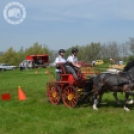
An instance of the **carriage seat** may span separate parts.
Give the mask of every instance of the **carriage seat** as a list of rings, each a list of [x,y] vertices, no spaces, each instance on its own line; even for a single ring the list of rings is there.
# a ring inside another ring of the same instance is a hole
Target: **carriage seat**
[[[68,74],[66,68],[65,69],[65,64],[63,63],[64,64],[60,64],[62,63],[58,64],[58,68],[60,69],[62,75],[63,74]]]
[[[60,76],[61,76],[61,80],[58,82],[62,83],[66,83],[73,84],[74,80],[73,75],[68,73],[66,69],[65,64],[58,64],[58,66],[61,71]]]
[[[68,72],[65,66],[65,64],[58,64],[58,65],[61,70],[60,77],[61,75],[61,80],[65,80],[63,81],[67,80],[71,81],[69,80],[74,81],[75,81],[73,74]],[[79,75],[80,77],[80,71],[79,71],[75,74],[79,77],[77,78],[80,79]]]

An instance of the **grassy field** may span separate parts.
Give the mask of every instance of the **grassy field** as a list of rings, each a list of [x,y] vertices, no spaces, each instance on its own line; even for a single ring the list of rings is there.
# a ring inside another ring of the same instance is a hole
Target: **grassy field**
[[[133,122],[134,114],[134,108],[132,104],[129,107],[131,111],[126,113],[121,106],[117,106],[113,97],[111,93],[106,93],[103,98],[103,103],[99,107],[99,111],[93,111],[91,104],[87,104],[79,105],[72,109],[67,108],[62,104],[55,106],[51,104],[46,96],[46,83],[49,79],[48,75],[45,73],[46,69],[39,68],[36,74],[36,70],[22,71],[19,70],[0,72],[0,94],[9,93],[11,94],[11,99],[7,101],[0,100],[0,134],[118,134],[116,133],[124,134],[128,133],[129,134],[134,134],[134,120]],[[18,101],[18,86],[20,86],[24,92],[28,100],[22,101]],[[121,101],[123,101],[124,94],[118,94]],[[54,72],[54,68],[50,70]]]

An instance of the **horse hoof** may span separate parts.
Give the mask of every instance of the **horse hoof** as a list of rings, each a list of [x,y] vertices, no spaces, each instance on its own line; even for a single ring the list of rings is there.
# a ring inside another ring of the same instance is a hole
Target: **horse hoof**
[[[131,100],[126,103],[128,104],[133,104],[134,102],[133,100]]]
[[[96,108],[94,108],[92,109],[98,111],[98,109]]]
[[[126,112],[130,112],[130,110],[128,108],[124,107],[124,109]]]
[[[93,110],[99,111],[98,110],[98,108],[93,106]]]

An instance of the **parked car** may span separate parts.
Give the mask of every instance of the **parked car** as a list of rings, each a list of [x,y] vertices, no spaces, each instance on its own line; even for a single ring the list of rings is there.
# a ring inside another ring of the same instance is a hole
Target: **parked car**
[[[95,63],[95,65],[100,65],[104,64],[104,61],[102,60],[96,60]]]
[[[16,66],[15,66],[5,63],[1,63],[0,66],[1,70],[5,70],[4,71],[9,70],[13,70],[18,67]]]

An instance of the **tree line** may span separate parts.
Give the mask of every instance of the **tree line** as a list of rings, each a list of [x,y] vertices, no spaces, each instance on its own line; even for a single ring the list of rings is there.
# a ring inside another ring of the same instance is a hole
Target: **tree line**
[[[129,41],[121,44],[119,44],[116,42],[115,41],[101,44],[100,42],[96,43],[92,42],[89,44],[83,46],[77,45],[71,47],[67,49],[66,48],[66,53],[65,57],[66,57],[71,54],[71,51],[73,47],[75,47],[79,49],[78,59],[81,61],[91,62],[93,60],[102,59],[106,62],[109,61],[110,58],[117,60],[127,60],[125,61],[133,60],[134,58],[134,38],[129,38]],[[46,45],[39,44],[38,41],[31,46],[30,47],[25,49],[22,46],[19,51],[15,51],[12,47],[8,49],[8,50],[4,52],[0,52],[0,63],[7,63],[15,65],[17,65],[25,59],[26,55],[39,54],[48,54],[49,56],[50,62],[53,62],[58,54],[58,50],[50,50],[48,46]],[[64,49],[63,47],[62,49]]]

